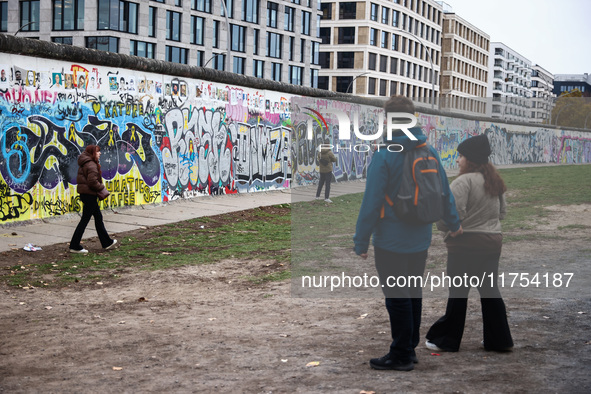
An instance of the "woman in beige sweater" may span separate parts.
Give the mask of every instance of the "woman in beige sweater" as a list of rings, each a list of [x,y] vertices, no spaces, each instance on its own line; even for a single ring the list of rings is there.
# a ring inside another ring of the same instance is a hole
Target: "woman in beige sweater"
[[[513,343],[507,320],[505,305],[497,285],[498,269],[502,243],[502,237],[500,220],[504,218],[506,211],[505,196],[506,186],[493,165],[488,160],[491,151],[488,139],[484,134],[464,140],[457,148],[460,174],[452,183],[450,187],[456,201],[456,207],[462,222],[463,234],[456,237],[446,237],[445,242],[448,250],[447,275],[452,278],[456,277],[485,279],[477,288],[480,294],[482,307],[484,346],[486,350],[503,351],[511,350]],[[467,300],[470,289],[470,281],[463,280],[461,285],[458,280],[449,289],[449,296],[445,315],[435,322],[428,332],[426,345],[430,349],[438,351],[458,351],[463,335],[467,305]],[[438,229],[447,231],[444,225],[438,223]],[[472,286],[477,282],[473,279]]]

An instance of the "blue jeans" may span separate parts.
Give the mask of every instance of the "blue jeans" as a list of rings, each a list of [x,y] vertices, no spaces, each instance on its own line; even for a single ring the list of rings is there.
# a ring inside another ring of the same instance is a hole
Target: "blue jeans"
[[[408,254],[396,253],[375,247],[375,258],[376,266],[384,294],[386,298],[385,303],[389,315],[392,340],[390,347],[390,357],[404,362],[410,362],[411,356],[415,354],[414,350],[420,341],[420,330],[422,307],[422,288],[419,281],[416,286],[408,285],[410,277],[422,277],[425,269],[427,254],[427,250]],[[388,286],[388,278],[397,278],[402,276],[407,283],[407,287]]]

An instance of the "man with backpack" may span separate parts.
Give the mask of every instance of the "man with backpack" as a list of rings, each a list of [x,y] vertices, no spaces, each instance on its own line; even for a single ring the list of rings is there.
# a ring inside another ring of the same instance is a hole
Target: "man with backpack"
[[[386,307],[389,314],[392,339],[389,353],[382,357],[371,359],[369,364],[373,369],[410,371],[418,361],[414,350],[418,344],[422,307],[422,289],[420,279],[423,275],[432,235],[432,223],[440,219],[444,221],[455,238],[462,230],[453,195],[450,190],[446,174],[435,149],[425,144],[426,138],[419,126],[408,129],[418,140],[411,140],[402,130],[393,132],[391,139],[385,141],[386,145],[395,144],[403,147],[402,153],[380,148],[373,156],[367,172],[366,187],[358,218],[354,237],[355,253],[365,259],[368,251],[370,238],[373,233],[375,264],[386,300]],[[415,114],[413,101],[401,96],[392,96],[384,105],[385,114],[400,113]]]

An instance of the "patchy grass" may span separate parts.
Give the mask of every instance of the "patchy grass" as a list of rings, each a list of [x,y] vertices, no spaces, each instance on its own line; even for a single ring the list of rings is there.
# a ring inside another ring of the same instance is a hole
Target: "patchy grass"
[[[580,230],[591,229],[591,226],[578,224],[570,224],[572,225],[560,226],[556,229],[561,230]]]
[[[116,279],[132,270],[158,270],[181,266],[212,263],[226,259],[261,259],[278,263],[276,271],[249,278],[254,283],[284,280],[292,276],[318,274],[339,264],[339,257],[353,247],[352,239],[363,195],[359,193],[332,198],[334,203],[328,204],[321,200],[274,206],[191,220],[127,233],[118,248],[105,253],[90,253],[86,255],[72,255],[63,251],[50,253],[44,248],[42,262],[37,255],[14,251],[3,255],[3,259],[20,263],[0,270],[0,281],[11,286],[57,287],[75,283],[93,283]],[[546,239],[550,240],[565,239],[556,235],[515,234],[520,231],[532,229],[546,216],[543,206],[591,203],[591,165],[505,169],[500,171],[508,187],[508,215],[503,224],[505,230],[511,232],[505,236],[505,242],[515,242]],[[590,226],[568,225],[559,230],[582,230]]]
[[[134,269],[157,270],[180,266],[213,263],[227,259],[248,259],[271,260],[281,264],[290,262],[290,209],[288,204],[271,207],[267,207],[181,222],[128,233],[122,240],[119,247],[104,253],[90,253],[86,255],[63,253],[56,253],[51,258],[46,250],[44,257],[49,259],[52,263],[22,264],[0,270],[0,280],[8,285],[25,287],[62,286],[72,283],[94,283],[109,279],[116,279],[126,272]],[[274,280],[272,276],[260,278],[263,281]]]
[[[536,225],[544,221],[548,214],[543,206],[591,203],[591,166],[587,165],[557,166],[504,169],[499,171],[507,186],[507,216],[503,223],[503,230],[508,231],[535,230]],[[356,222],[364,193],[359,193],[332,198],[333,204],[327,204],[320,200],[292,204],[292,262],[309,271],[318,271],[325,267],[327,261],[334,261],[336,248],[352,248]],[[505,236],[506,242],[515,242],[538,239],[559,240],[564,238],[556,236],[528,234]],[[564,229],[582,229],[574,224]]]
[[[545,206],[591,203],[591,165],[574,165],[572,166],[558,166],[505,169],[499,170],[508,188],[508,206],[507,217],[503,223],[504,230],[521,229],[533,229],[532,224],[546,217],[549,213],[541,208]]]

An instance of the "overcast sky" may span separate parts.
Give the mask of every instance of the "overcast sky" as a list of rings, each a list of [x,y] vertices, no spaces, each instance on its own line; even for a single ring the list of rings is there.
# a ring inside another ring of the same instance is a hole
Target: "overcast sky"
[[[489,35],[491,42],[501,42],[528,59],[534,64],[538,64],[553,74],[576,74],[591,73],[591,0],[445,0],[457,15]]]

